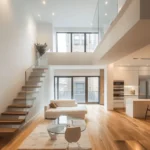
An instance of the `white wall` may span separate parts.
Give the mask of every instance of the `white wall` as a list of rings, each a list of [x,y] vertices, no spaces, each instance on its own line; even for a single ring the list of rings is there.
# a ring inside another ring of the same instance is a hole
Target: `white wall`
[[[116,108],[121,107],[125,107],[125,103],[127,99],[138,99],[139,87],[138,89],[139,81],[139,68],[137,67],[120,67],[116,66],[115,68],[114,66],[114,72],[113,70],[114,76],[114,80],[123,80],[125,85],[124,86],[124,102],[114,102],[114,107]],[[129,92],[132,90],[135,90],[135,95],[133,95]],[[143,72],[144,71],[140,72],[143,73]]]
[[[49,88],[50,100],[54,99],[54,70],[50,65],[49,70]]]
[[[93,70],[82,69],[78,70],[79,69],[75,69],[71,70],[73,69],[69,70],[64,69],[62,70],[55,70],[54,75],[57,76],[100,76],[100,70],[93,69]]]
[[[25,71],[28,68],[34,63],[35,59],[35,55],[34,44],[36,41],[36,25],[34,21],[30,15],[24,10],[23,3],[26,1],[20,0],[0,0],[0,53],[1,51],[0,58],[0,67],[1,71],[0,76],[0,113],[4,111],[8,105],[12,103],[13,99],[14,99],[24,83]]]
[[[50,65],[93,65],[93,59],[92,61],[93,56],[92,53],[85,53],[76,52],[72,53],[47,53],[48,63]]]
[[[37,34],[38,32],[37,37],[37,42],[42,44],[47,43],[48,47],[48,49],[53,50],[53,27],[51,23],[47,23],[39,22],[37,24],[37,32],[38,30]]]
[[[139,75],[146,75],[150,74],[150,68],[148,67],[140,67],[142,68],[136,67],[123,67],[115,66],[112,64],[110,65],[108,65],[105,70],[105,76],[104,80],[105,87],[104,85],[105,90],[104,95],[104,104],[106,109],[110,110],[114,108],[120,108],[125,107],[125,104],[126,99],[138,99],[139,87],[138,88],[139,82]],[[124,99],[125,101],[118,101],[118,102],[113,100],[113,81],[115,80],[123,80],[125,85],[124,86]],[[135,95],[133,95],[129,92],[132,90],[135,90]]]
[[[109,66],[108,64],[104,70],[104,106],[106,110],[113,110],[113,83],[114,73],[113,75],[114,64],[109,64]]]
[[[114,67],[114,80],[124,80],[124,82],[125,86],[129,85],[138,86],[138,80],[139,72],[137,67]]]
[[[55,28],[55,32],[99,32],[95,29],[91,28],[84,27],[86,28],[81,27],[83,28],[76,27],[78,28],[73,27],[75,28],[70,27],[66,28],[63,27],[63,28],[58,27],[60,28]]]

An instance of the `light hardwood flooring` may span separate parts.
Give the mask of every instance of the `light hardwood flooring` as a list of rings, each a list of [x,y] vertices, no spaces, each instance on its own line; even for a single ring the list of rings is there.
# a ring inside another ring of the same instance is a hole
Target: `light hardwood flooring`
[[[88,123],[88,130],[91,142],[93,146],[93,150],[150,150],[150,120],[144,120],[134,119],[126,116],[124,112],[120,111],[105,111],[103,107],[99,105],[87,105],[88,111],[87,117]],[[7,139],[1,139],[0,141],[0,145],[2,150],[16,150],[22,142],[33,130],[36,126],[42,122],[43,122],[43,115],[41,115],[24,129],[19,133],[12,139],[9,143]],[[1,147],[4,146],[3,148]]]

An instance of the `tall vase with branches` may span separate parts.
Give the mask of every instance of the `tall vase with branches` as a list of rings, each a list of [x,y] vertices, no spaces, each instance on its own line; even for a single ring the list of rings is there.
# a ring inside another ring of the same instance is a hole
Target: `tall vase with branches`
[[[46,51],[47,46],[46,42],[45,44],[41,44],[37,43],[38,44],[35,44],[36,49],[41,57],[42,56],[44,55]]]

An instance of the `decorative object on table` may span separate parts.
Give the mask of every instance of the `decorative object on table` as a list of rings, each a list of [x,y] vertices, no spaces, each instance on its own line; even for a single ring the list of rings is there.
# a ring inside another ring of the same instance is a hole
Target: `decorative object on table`
[[[47,45],[45,42],[45,44],[41,44],[37,43],[36,45],[35,43],[35,46],[40,55],[41,56],[45,54]]]
[[[135,90],[133,89],[131,89],[130,92],[131,95],[135,95]]]
[[[78,142],[81,136],[81,128],[79,127],[69,127],[68,129],[67,127],[65,134],[65,138],[68,143],[68,145],[67,150],[69,149],[69,144],[72,143],[77,143],[78,147],[78,150],[80,146]]]

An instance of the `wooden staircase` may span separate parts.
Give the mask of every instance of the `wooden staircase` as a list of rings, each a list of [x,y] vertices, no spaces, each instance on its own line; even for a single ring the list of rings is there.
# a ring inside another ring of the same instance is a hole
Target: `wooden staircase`
[[[13,115],[17,116],[15,115],[20,116],[24,116],[28,114],[28,111],[6,111],[1,114],[1,115],[5,116],[3,115],[8,116],[12,116],[10,115],[15,116]]]
[[[22,88],[22,91],[19,92],[17,97],[14,99],[12,104],[8,106],[6,111],[2,113],[1,112],[0,121],[0,136],[11,135],[12,135],[17,132],[17,131],[25,122],[27,116],[29,112],[32,107],[34,102],[36,99],[36,95],[39,91],[39,90],[42,86],[43,79],[42,81],[41,79],[45,78],[46,74],[45,75],[47,68],[33,68],[31,72],[27,82],[26,83]],[[28,101],[32,102],[32,104],[28,104]],[[17,127],[13,127],[16,126],[17,124]],[[23,120],[22,118],[23,116]]]

